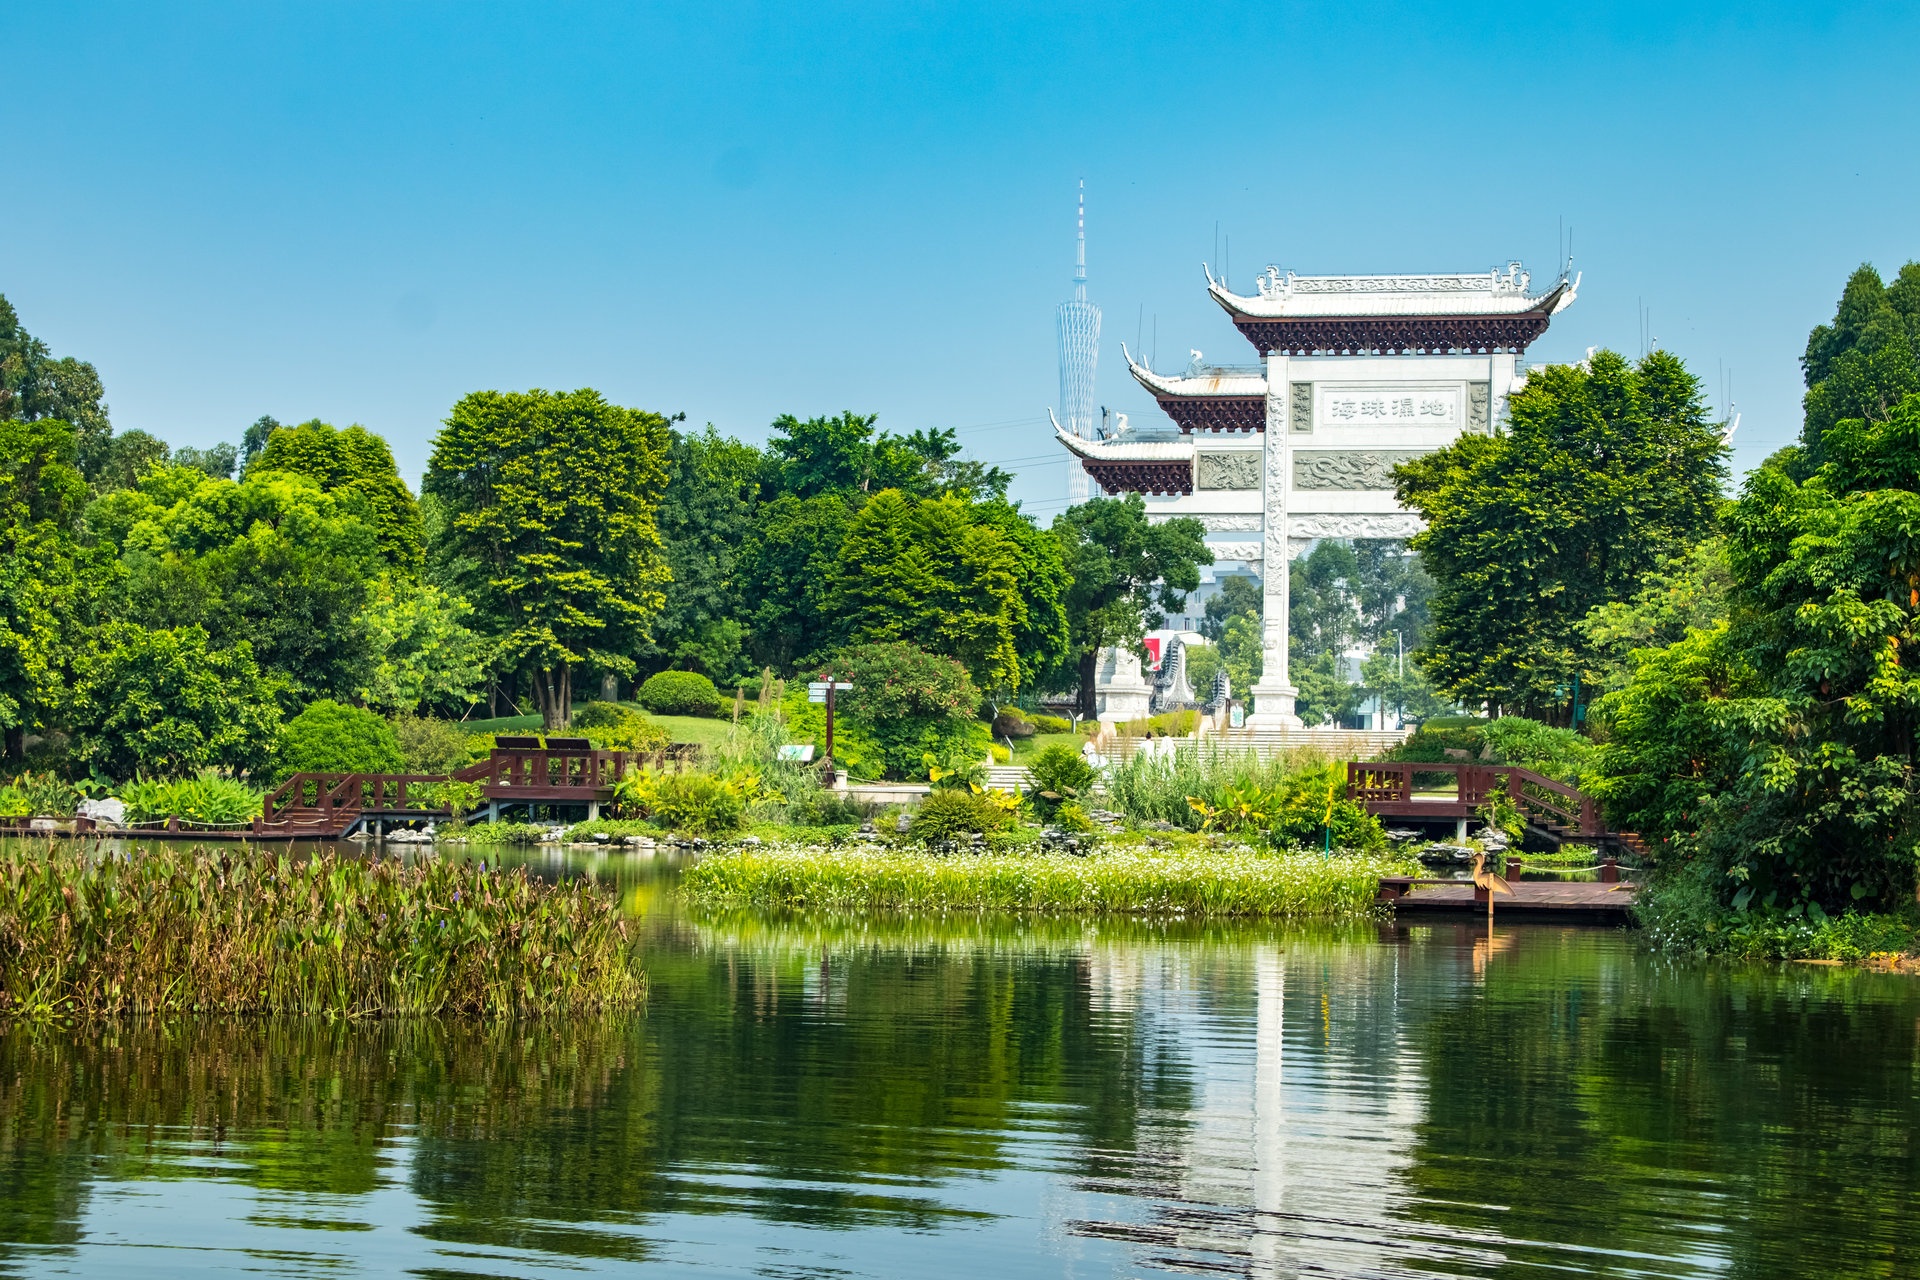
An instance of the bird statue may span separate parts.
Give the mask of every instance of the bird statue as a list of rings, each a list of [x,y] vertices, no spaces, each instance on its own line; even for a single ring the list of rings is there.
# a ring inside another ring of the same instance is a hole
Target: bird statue
[[[1477,889],[1486,891],[1489,919],[1493,916],[1495,896],[1502,893],[1512,896],[1514,891],[1508,882],[1498,874],[1487,870],[1485,855],[1481,853],[1475,853],[1472,865],[1472,879]]]

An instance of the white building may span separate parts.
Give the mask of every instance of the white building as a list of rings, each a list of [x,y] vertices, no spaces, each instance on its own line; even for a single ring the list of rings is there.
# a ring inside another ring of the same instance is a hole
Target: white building
[[[1490,432],[1504,417],[1508,397],[1520,384],[1517,359],[1575,297],[1578,281],[1563,278],[1536,295],[1518,262],[1482,274],[1302,277],[1270,267],[1252,296],[1237,295],[1208,275],[1208,290],[1254,347],[1262,363],[1241,367],[1207,366],[1198,358],[1180,375],[1161,375],[1127,356],[1132,374],[1155,398],[1173,425],[1126,431],[1105,440],[1088,440],[1056,426],[1056,435],[1105,493],[1140,492],[1156,519],[1191,516],[1203,523],[1217,561],[1245,561],[1261,575],[1264,601],[1263,676],[1255,687],[1253,725],[1298,727],[1288,669],[1288,561],[1317,538],[1407,538],[1422,525],[1396,502],[1390,471],[1402,461],[1444,447],[1463,432]]]

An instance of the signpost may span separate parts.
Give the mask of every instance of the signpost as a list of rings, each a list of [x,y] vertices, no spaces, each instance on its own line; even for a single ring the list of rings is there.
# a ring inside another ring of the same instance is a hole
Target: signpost
[[[808,683],[808,698],[810,702],[824,703],[826,716],[824,763],[829,770],[834,769],[833,747],[835,692],[853,689],[852,683],[838,681],[829,673],[823,680]]]

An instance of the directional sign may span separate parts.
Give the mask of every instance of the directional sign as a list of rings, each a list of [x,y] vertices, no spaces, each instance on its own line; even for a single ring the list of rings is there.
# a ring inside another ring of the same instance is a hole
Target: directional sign
[[[830,682],[823,681],[808,683],[808,698],[809,702],[822,703],[826,701]],[[837,693],[853,689],[852,683],[833,681],[830,687]]]

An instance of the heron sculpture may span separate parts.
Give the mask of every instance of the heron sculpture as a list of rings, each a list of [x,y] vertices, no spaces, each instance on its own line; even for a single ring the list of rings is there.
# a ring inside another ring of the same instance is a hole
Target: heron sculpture
[[[1494,911],[1494,897],[1503,893],[1513,897],[1514,890],[1502,876],[1487,869],[1485,855],[1481,853],[1475,853],[1472,865],[1472,879],[1477,889],[1485,891],[1487,895],[1488,916],[1491,922]]]

